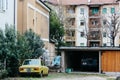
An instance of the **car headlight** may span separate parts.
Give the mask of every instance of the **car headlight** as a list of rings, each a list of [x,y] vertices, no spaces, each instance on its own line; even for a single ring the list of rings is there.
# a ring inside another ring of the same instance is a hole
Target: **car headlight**
[[[34,70],[39,70],[39,68],[34,68]]]
[[[25,69],[23,68],[18,69],[21,71],[22,71]]]

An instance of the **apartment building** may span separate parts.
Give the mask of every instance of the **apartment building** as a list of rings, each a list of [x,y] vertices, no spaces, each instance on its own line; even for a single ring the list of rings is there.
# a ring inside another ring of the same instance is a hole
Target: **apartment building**
[[[49,4],[59,8],[61,6],[63,7],[64,13],[63,11],[64,15],[65,21],[69,21],[67,22],[67,26],[64,22],[65,32],[66,33],[64,38],[66,43],[68,43],[74,46],[94,46],[92,47],[101,46],[112,46],[112,44],[111,40],[106,32],[106,31],[103,30],[103,27],[105,23],[103,19],[104,18],[110,17],[113,14],[117,14],[118,16],[120,11],[119,2],[116,2],[116,0],[72,0],[68,1],[60,0],[49,0],[48,2]],[[120,42],[119,37],[120,39],[120,34],[117,34],[115,40],[115,46],[119,46]]]
[[[17,32],[18,30],[20,33],[24,33],[26,30],[31,29],[36,33],[40,35],[41,39],[44,41],[45,45],[45,47],[47,47],[50,53],[52,53],[51,55],[53,56],[55,52],[55,49],[54,44],[50,43],[49,40],[49,16],[50,8],[45,5],[41,0],[0,0],[0,28],[4,29],[5,28],[5,24],[12,25],[13,25]]]

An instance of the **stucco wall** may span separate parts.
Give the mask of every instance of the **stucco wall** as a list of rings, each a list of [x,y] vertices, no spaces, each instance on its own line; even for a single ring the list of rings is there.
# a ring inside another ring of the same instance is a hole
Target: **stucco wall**
[[[88,6],[82,5],[84,6],[77,6],[76,11],[76,27],[77,25],[76,34],[76,46],[81,46],[80,43],[84,43],[84,46],[87,46],[87,38],[86,37],[82,37],[80,36],[81,34],[79,33],[83,32],[87,32],[86,31],[88,28],[88,16],[89,12],[88,8],[89,10]],[[80,24],[81,20],[85,21],[85,22],[84,26],[81,26]],[[84,14],[80,14],[80,9],[83,8],[84,8]]]

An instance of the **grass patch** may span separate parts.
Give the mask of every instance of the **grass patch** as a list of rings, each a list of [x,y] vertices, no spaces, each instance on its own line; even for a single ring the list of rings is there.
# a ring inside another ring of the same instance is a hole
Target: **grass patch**
[[[111,78],[107,78],[107,80],[115,80],[117,79]]]

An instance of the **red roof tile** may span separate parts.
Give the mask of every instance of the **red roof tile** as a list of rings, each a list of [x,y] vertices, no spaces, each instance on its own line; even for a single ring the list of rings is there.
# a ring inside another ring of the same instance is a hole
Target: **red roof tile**
[[[75,5],[88,4],[103,4],[116,3],[116,0],[49,0],[50,3],[57,4],[59,3],[65,5]],[[89,1],[91,2],[88,2]]]

